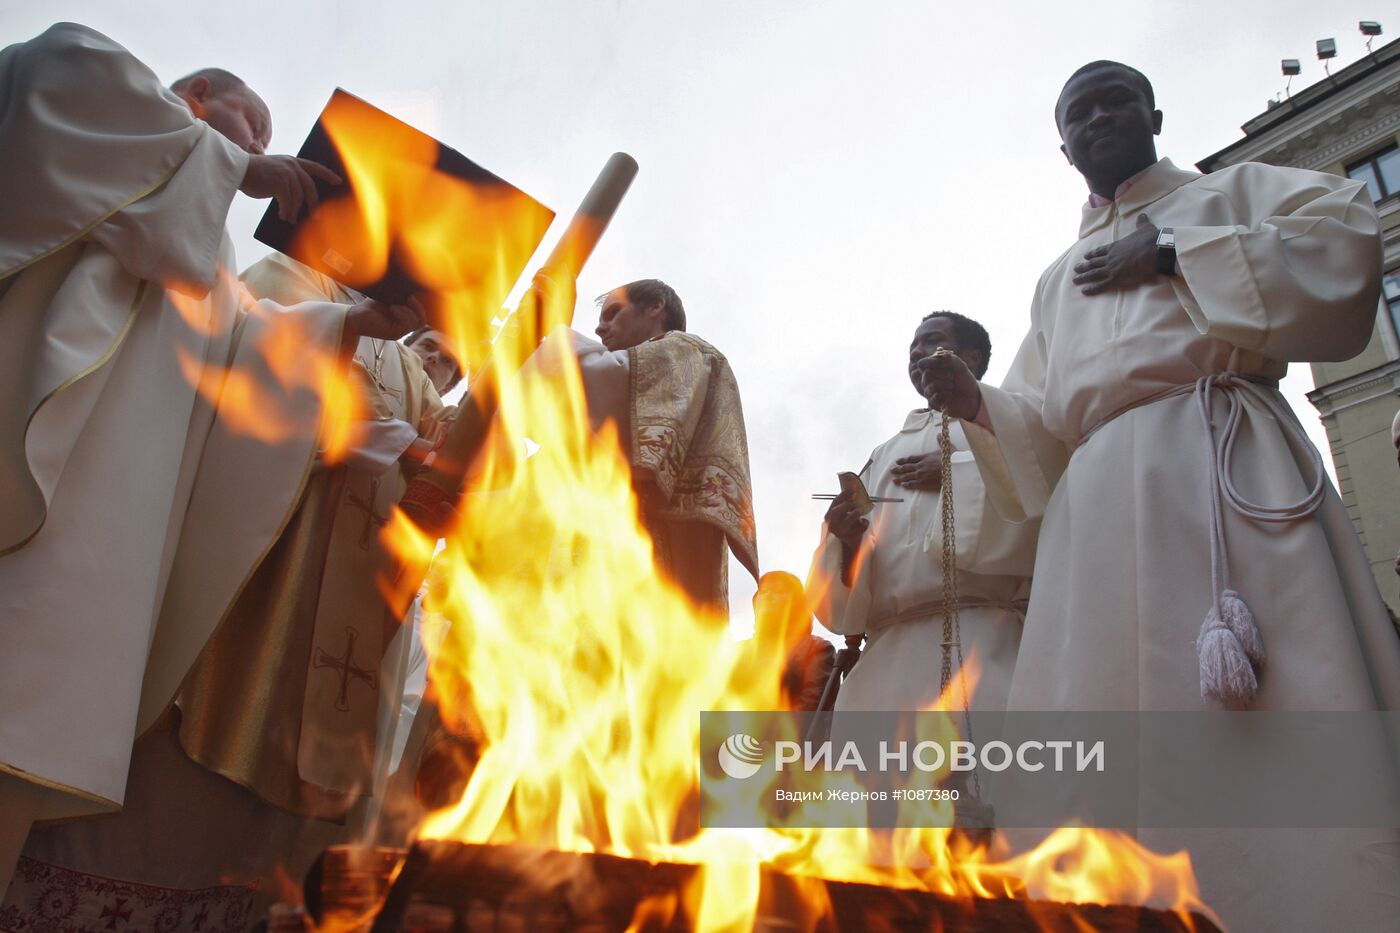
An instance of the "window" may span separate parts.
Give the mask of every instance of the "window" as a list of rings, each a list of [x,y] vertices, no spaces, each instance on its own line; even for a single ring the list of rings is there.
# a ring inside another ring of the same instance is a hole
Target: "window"
[[[1345,168],[1349,177],[1365,182],[1374,202],[1379,203],[1386,199],[1400,195],[1400,149],[1393,145]]]
[[[1387,272],[1383,277],[1383,297],[1393,323],[1398,334],[1400,334],[1400,268]]]

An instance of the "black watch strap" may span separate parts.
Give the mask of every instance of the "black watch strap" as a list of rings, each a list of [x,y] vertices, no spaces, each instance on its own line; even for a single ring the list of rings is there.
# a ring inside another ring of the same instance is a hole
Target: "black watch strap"
[[[1156,242],[1157,246],[1156,267],[1159,274],[1172,276],[1176,275],[1177,265],[1177,258],[1174,233],[1173,227],[1162,227],[1159,232]]]

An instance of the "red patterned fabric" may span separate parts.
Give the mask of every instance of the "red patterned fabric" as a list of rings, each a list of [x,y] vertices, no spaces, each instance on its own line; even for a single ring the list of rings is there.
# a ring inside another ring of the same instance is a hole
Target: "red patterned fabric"
[[[456,497],[450,495],[439,486],[425,479],[417,478],[409,483],[399,503],[400,509],[425,533],[441,536],[450,528],[455,515],[454,501]]]
[[[250,910],[255,891],[255,885],[233,885],[194,890],[181,890],[127,882],[50,865],[21,856],[8,892],[0,908],[0,933],[87,933],[101,931],[160,933],[243,933],[251,923]]]

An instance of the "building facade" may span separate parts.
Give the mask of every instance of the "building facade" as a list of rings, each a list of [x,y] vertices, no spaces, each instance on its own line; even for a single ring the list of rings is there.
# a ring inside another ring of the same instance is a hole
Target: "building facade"
[[[1362,355],[1344,362],[1311,364],[1315,388],[1308,396],[1321,415],[1329,441],[1340,492],[1367,553],[1374,576],[1393,613],[1400,614],[1400,578],[1397,574],[1397,553],[1400,549],[1400,470],[1391,437],[1391,423],[1400,407],[1400,39],[1389,43],[1320,82],[1267,109],[1242,127],[1246,137],[1197,163],[1203,173],[1248,160],[1346,175],[1365,181],[1377,205],[1384,234],[1384,290],[1371,340]]]

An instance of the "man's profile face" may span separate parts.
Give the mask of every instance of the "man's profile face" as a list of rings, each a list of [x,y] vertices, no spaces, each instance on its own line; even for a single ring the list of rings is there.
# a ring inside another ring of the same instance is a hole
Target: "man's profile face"
[[[260,97],[244,84],[221,91],[214,91],[206,79],[200,78],[195,80],[181,96],[186,100],[195,116],[203,120],[243,150],[258,155],[264,154],[270,141],[272,129],[270,111]]]
[[[665,332],[662,316],[662,308],[658,305],[645,310],[629,300],[625,288],[620,287],[608,293],[601,302],[600,320],[595,332],[608,350],[621,350],[636,346]]]
[[[1154,136],[1160,133],[1162,114],[1150,105],[1145,90],[1135,76],[1120,68],[1105,66],[1079,75],[1066,84],[1056,105],[1056,120],[1063,142],[1061,149],[1074,167],[1087,176],[1128,176],[1155,161]]]
[[[421,359],[426,374],[440,395],[446,393],[458,374],[457,358],[452,351],[450,340],[440,330],[428,329],[407,346]]]
[[[959,342],[953,320],[945,317],[934,317],[920,323],[909,346],[908,375],[917,392],[922,395],[920,380],[915,365],[940,349],[946,349],[956,354],[974,373],[978,372],[982,362],[980,352],[974,348],[966,348]]]

